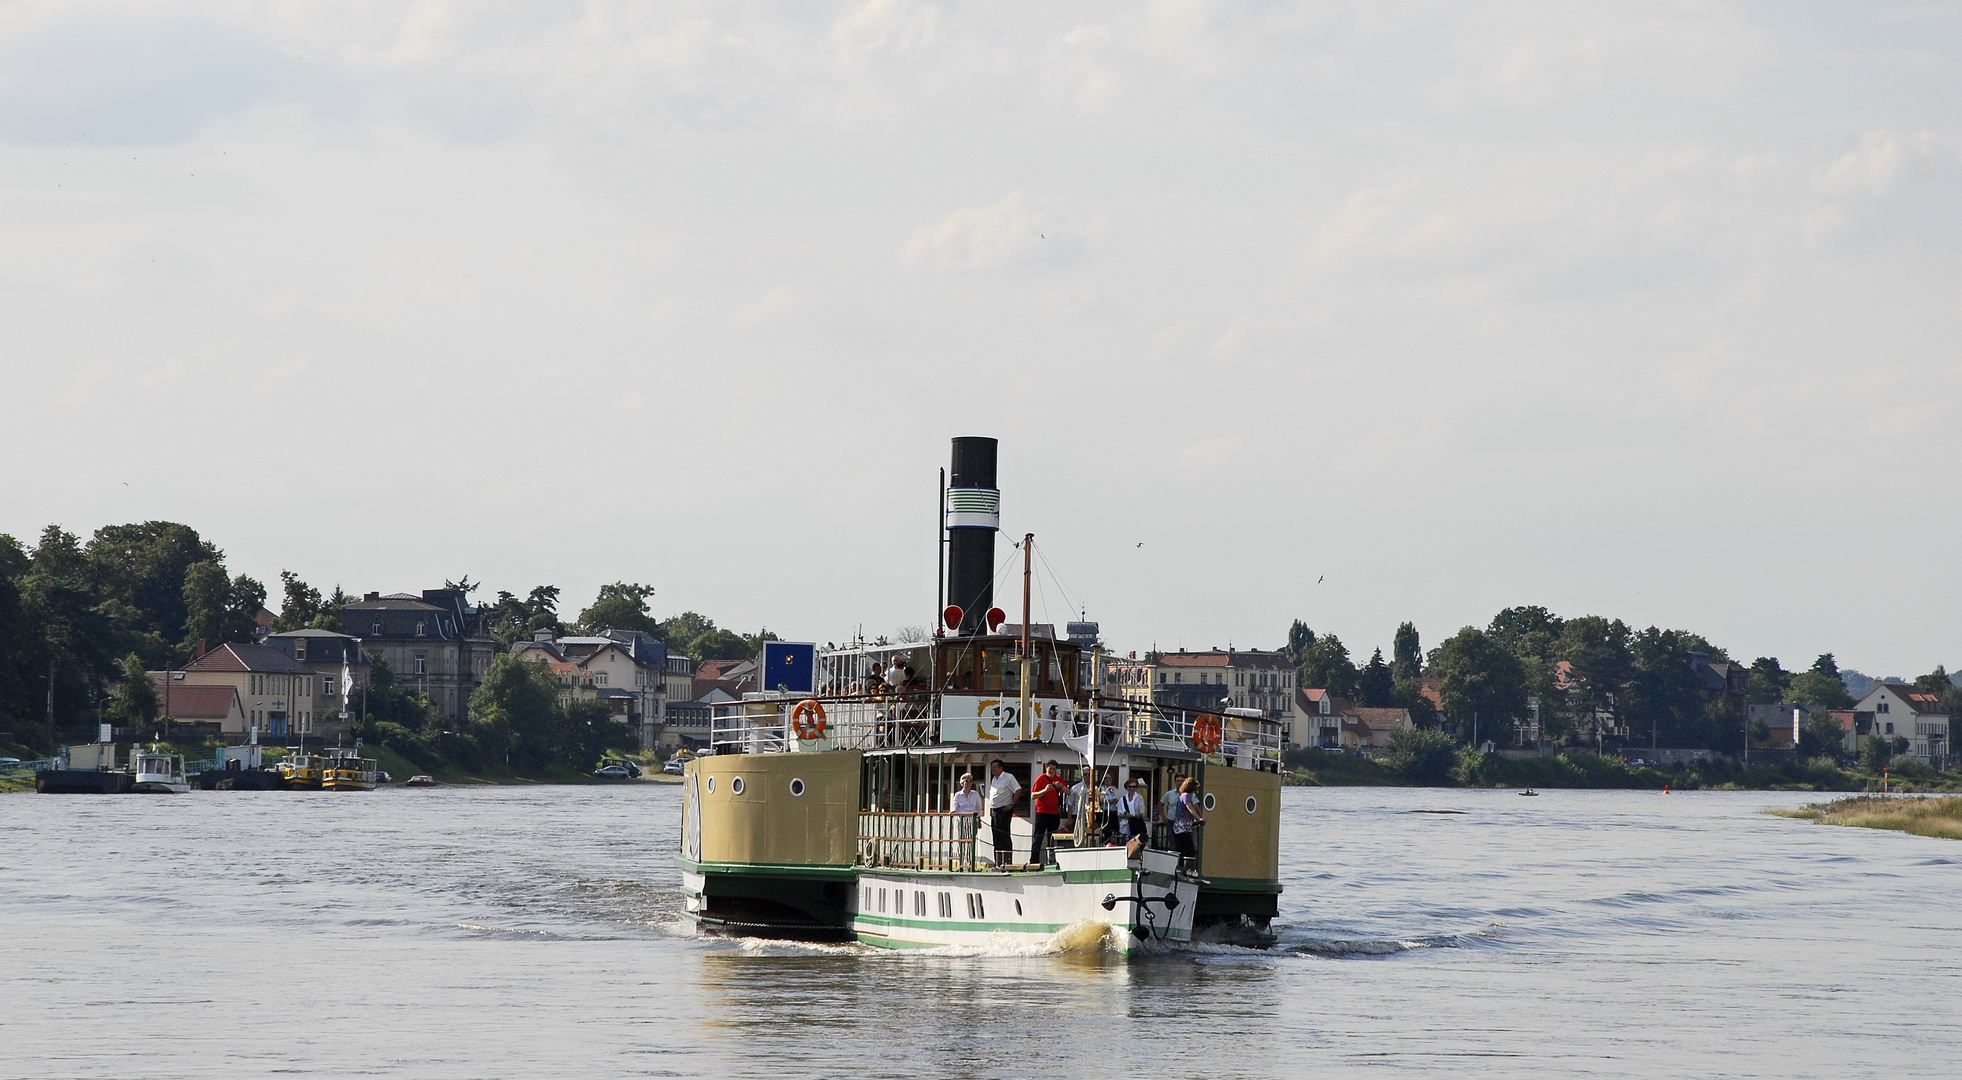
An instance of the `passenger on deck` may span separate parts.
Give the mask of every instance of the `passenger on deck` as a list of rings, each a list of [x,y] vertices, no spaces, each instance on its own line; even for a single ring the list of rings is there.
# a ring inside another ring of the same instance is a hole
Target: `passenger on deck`
[[[959,778],[959,788],[952,797],[951,813],[971,815],[976,818],[976,832],[979,832],[979,820],[987,803],[981,793],[975,789],[974,779],[971,773],[963,773]]]
[[[1135,777],[1126,782],[1124,794],[1120,796],[1118,814],[1120,840],[1126,842],[1145,833],[1146,822],[1146,803],[1144,798],[1142,781]]]
[[[1061,821],[1061,805],[1067,786],[1061,775],[1059,763],[1053,760],[1046,763],[1044,772],[1031,783],[1030,790],[1034,836],[1032,841],[1031,862],[1039,866],[1046,863]]]
[[[1185,778],[1179,789],[1172,826],[1175,849],[1182,858],[1196,858],[1197,851],[1196,840],[1197,830],[1205,825],[1205,820],[1200,811],[1199,784],[1195,778]]]
[[[990,778],[988,784],[988,794],[996,865],[1007,865],[1012,859],[1012,844],[1011,825],[1014,807],[1022,788],[1016,777],[1005,770],[1000,759],[990,762]]]

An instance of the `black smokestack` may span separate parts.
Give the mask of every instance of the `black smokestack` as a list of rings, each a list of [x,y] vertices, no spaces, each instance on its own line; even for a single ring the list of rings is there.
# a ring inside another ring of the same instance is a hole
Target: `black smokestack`
[[[997,440],[986,437],[958,437],[952,440],[952,457],[945,520],[949,531],[948,602],[963,609],[958,634],[971,635],[986,631],[985,614],[993,606],[992,587],[995,536],[999,526],[999,494],[996,477]]]

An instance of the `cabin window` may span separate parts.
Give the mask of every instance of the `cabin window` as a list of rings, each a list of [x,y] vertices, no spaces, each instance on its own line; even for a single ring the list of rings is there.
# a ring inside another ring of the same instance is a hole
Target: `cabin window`
[[[731,786],[731,791],[733,795],[741,796],[744,790],[744,779],[739,776],[732,779]]]
[[[1245,803],[1246,812],[1251,815],[1256,813],[1258,805],[1256,797],[1252,796],[1248,796]]]
[[[985,903],[985,897],[981,894],[975,893],[975,905],[978,918],[986,920]]]
[[[914,904],[916,917],[926,917],[926,893],[923,891],[916,891],[914,895]]]
[[[862,898],[860,908],[863,911],[870,911],[872,903],[872,890],[868,887],[862,890]]]
[[[885,913],[887,909],[887,890],[883,888],[878,890],[878,909],[880,913]]]
[[[795,797],[800,797],[806,792],[806,786],[804,781],[800,778],[793,778],[790,782],[789,787],[790,793]]]
[[[977,919],[976,910],[976,894],[969,893],[965,895],[968,919]]]
[[[1216,809],[1217,803],[1215,795],[1211,793],[1207,793],[1204,797],[1203,802],[1204,811],[1210,812]]]
[[[953,915],[951,899],[951,893],[941,892],[938,896],[938,916],[943,919],[951,919]]]

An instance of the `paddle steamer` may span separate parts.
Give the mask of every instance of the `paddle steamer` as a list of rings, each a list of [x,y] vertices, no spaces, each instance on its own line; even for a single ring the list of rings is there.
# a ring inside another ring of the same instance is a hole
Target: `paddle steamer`
[[[685,766],[680,859],[688,916],[704,929],[742,935],[859,942],[894,947],[1069,944],[1099,938],[1124,951],[1147,939],[1186,941],[1209,935],[1260,942],[1277,910],[1281,730],[1264,716],[1187,712],[1117,695],[1093,627],[1076,623],[1063,639],[1034,629],[1027,612],[1033,536],[1022,538],[1023,618],[1015,627],[992,602],[1000,500],[993,438],[957,438],[943,500],[944,624],[931,641],[829,648],[770,644],[764,654],[764,689],[714,708],[709,752]],[[1124,786],[1137,779],[1154,823],[1139,844],[1109,844],[1093,798],[1039,858],[1025,799],[1033,776],[1050,760]],[[970,772],[983,791],[994,761],[1018,778],[1022,792],[1006,850],[995,850],[988,819],[950,811],[959,776]],[[1192,857],[1175,853],[1161,798],[1176,775],[1198,780],[1205,812]]]

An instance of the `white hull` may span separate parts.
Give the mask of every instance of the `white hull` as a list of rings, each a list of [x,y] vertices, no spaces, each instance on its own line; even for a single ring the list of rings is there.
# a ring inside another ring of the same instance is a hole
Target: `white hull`
[[[873,868],[861,869],[851,912],[851,929],[860,942],[887,947],[997,946],[1003,944],[1033,947],[1052,946],[1062,934],[1066,945],[1087,944],[1100,935],[1119,951],[1128,951],[1142,938],[1189,942],[1198,887],[1194,878],[1173,875],[1177,857],[1161,852],[1146,852],[1144,865],[1128,864],[1120,847],[1058,851],[1058,867],[1039,872],[952,872]],[[1105,898],[1117,898],[1110,909],[1103,907]],[[1168,895],[1176,897],[1176,906],[1163,902]]]
[[[168,780],[139,778],[132,784],[131,793],[187,793],[190,789],[189,783]]]

